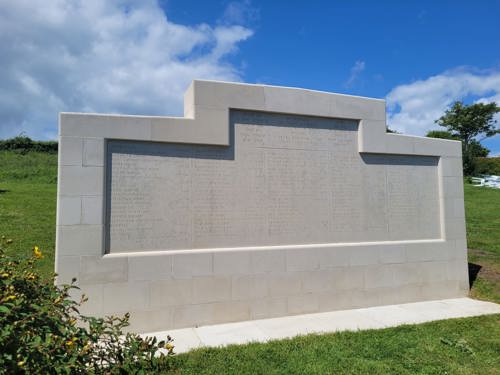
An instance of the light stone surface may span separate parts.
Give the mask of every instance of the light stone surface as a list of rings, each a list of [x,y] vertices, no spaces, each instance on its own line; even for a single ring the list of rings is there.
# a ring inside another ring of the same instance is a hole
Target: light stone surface
[[[60,113],[60,139],[56,252],[56,270],[59,284],[77,277],[80,289],[91,297],[84,313],[98,316],[131,312],[131,329],[140,332],[357,308],[466,296],[468,284],[460,142],[385,133],[385,102],[381,100],[290,88],[203,81],[194,81],[185,94],[185,118]],[[303,324],[302,334],[320,328],[317,321]],[[359,328],[373,326],[360,311]],[[269,337],[280,336],[281,327],[271,328]],[[403,321],[400,308],[391,315],[397,321]]]
[[[115,141],[108,141],[107,198],[108,252],[197,249],[210,248],[350,242],[359,242],[362,231],[364,241],[435,239],[440,237],[440,223],[437,157],[422,156],[360,155],[357,149],[357,121],[352,121],[250,112],[232,111],[230,122],[232,138],[230,147]],[[306,251],[304,261],[311,258]],[[369,261],[365,256],[358,261]]]

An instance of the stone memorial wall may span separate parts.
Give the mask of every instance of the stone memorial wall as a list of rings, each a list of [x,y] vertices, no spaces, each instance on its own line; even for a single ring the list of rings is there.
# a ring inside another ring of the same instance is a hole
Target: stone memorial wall
[[[132,313],[132,330],[149,331],[313,312],[415,301],[466,295],[468,288],[461,163],[461,146],[459,142],[385,133],[385,101],[289,88],[201,81],[194,81],[185,95],[185,118],[104,115],[61,113],[56,268],[61,284],[75,277],[89,300],[83,312],[96,315]]]

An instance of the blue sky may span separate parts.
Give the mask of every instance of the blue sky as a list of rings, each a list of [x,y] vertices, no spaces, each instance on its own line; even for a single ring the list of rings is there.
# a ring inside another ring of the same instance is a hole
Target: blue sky
[[[203,78],[300,87],[387,99],[389,125],[402,133],[420,135],[437,126],[432,123],[453,100],[500,102],[500,2],[494,1],[272,1],[196,1],[190,0],[144,1],[126,0],[103,2],[98,0],[49,2],[33,0],[0,3],[0,83],[0,138],[24,132],[37,139],[55,138],[57,132],[57,111],[76,111],[140,114],[182,114],[182,93],[192,79]],[[483,143],[495,154],[500,154],[500,135]]]

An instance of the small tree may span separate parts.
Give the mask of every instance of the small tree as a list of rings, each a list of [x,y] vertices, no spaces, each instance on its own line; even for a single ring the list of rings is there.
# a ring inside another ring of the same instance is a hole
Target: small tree
[[[500,133],[500,129],[495,128],[497,122],[493,116],[500,111],[500,107],[494,102],[486,104],[480,103],[465,105],[461,102],[457,100],[449,109],[445,111],[445,114],[435,121],[438,125],[445,127],[452,136],[462,141],[464,166],[464,174],[469,175],[474,173],[475,169],[474,157],[487,155],[488,150],[481,146],[480,142],[485,139],[494,135]]]

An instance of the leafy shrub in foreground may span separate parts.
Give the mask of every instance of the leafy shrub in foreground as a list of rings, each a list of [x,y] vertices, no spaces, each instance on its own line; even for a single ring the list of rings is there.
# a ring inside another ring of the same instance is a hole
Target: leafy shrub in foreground
[[[171,369],[173,350],[172,340],[157,342],[155,338],[143,338],[132,333],[123,334],[122,329],[129,325],[129,314],[124,317],[93,318],[80,315],[78,309],[85,300],[83,296],[80,302],[73,301],[69,295],[70,291],[77,288],[74,284],[57,287],[52,280],[43,280],[36,271],[35,262],[43,256],[37,246],[33,250],[33,256],[27,259],[15,259],[6,255],[1,248],[13,241],[2,238],[0,242],[0,374],[30,373],[39,374],[135,374],[154,373]]]

